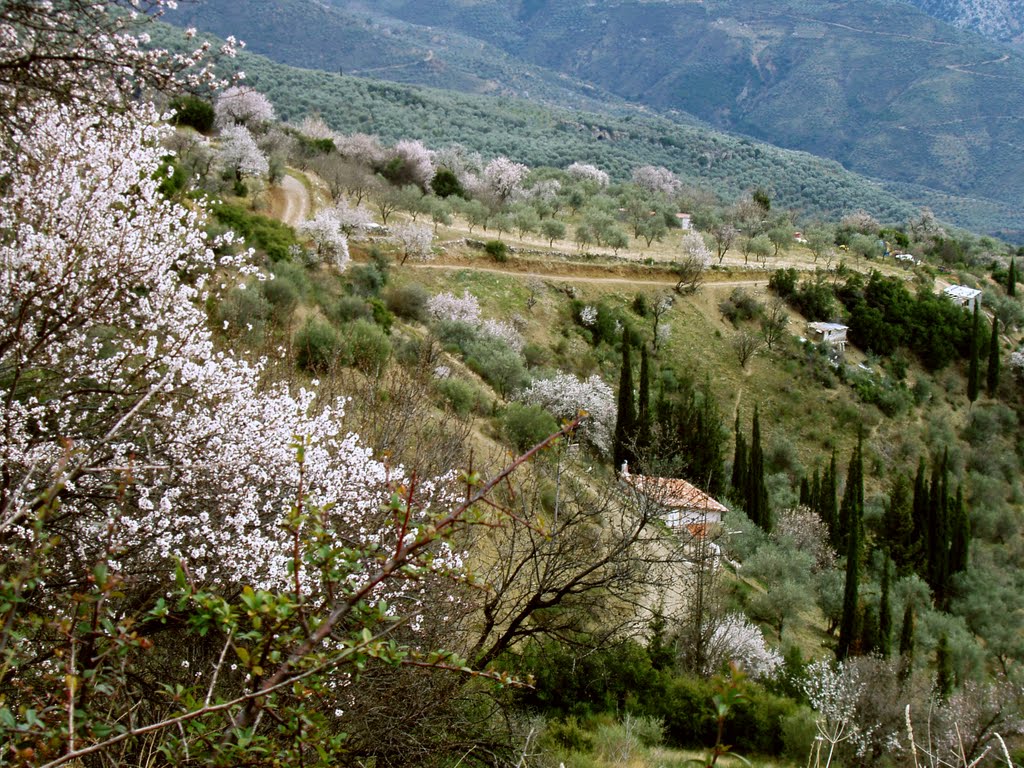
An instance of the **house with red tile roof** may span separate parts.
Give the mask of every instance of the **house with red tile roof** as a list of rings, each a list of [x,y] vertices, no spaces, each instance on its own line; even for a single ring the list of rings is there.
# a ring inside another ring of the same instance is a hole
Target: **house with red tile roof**
[[[720,524],[728,509],[722,504],[705,492],[683,479],[630,474],[627,463],[622,466],[621,477],[623,481],[664,510],[664,519],[669,528],[678,533],[684,531],[692,536],[702,538],[708,533],[711,527]]]

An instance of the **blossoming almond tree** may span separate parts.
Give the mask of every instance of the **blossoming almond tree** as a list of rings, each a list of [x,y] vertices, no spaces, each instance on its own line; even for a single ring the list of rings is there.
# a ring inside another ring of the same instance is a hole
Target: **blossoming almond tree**
[[[607,455],[610,451],[617,414],[616,399],[611,389],[597,374],[582,380],[570,374],[559,374],[551,378],[534,382],[530,387],[519,394],[518,399],[540,405],[560,419],[573,419],[585,411],[578,434],[600,453]]]
[[[216,125],[223,129],[234,125],[245,126],[251,129],[257,129],[275,119],[274,109],[268,98],[263,94],[250,87],[244,86],[231,86],[218,95],[214,105]]]

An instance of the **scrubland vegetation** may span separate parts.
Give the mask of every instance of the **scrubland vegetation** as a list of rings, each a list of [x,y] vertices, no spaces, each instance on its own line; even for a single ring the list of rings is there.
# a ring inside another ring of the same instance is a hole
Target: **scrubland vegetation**
[[[68,57],[23,55],[1,81],[4,313],[0,333],[3,447],[0,501],[0,761],[13,765],[681,765],[684,761],[877,765],[1012,763],[1022,735],[1020,661],[1024,653],[1021,412],[1024,408],[1016,250],[998,241],[950,231],[925,212],[883,222],[855,210],[837,221],[798,219],[756,185],[737,198],[684,184],[666,167],[643,163],[615,176],[590,157],[533,169],[519,159],[338,131],[320,119],[284,124],[262,92],[236,85],[187,97],[167,94],[171,72],[198,90],[207,53],[168,58],[114,36],[108,66],[130,66],[138,82],[112,79],[102,63],[73,53],[130,23],[84,0],[65,9],[15,3],[6,22],[18,34],[45,29],[34,49]],[[690,480],[730,507],[721,525],[669,529],[660,497],[616,477],[624,460],[634,473]],[[297,228],[271,218],[284,175],[300,176],[312,210]],[[846,321],[850,344],[844,353],[804,340],[804,320]],[[983,313],[972,316],[936,292],[952,278],[983,290]],[[135,89],[178,107],[171,128]],[[921,262],[903,268],[896,251]]]

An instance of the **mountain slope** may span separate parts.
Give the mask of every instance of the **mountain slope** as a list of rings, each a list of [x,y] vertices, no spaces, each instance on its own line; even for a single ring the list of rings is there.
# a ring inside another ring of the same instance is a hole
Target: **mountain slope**
[[[1024,41],[1024,2],[1020,0],[904,0],[910,4],[938,19],[962,29],[972,30],[993,40],[1018,44]]]
[[[1014,203],[1024,197],[1024,176],[1019,148],[1024,145],[1024,96],[1017,84],[1024,82],[1024,59],[1016,52],[959,32],[906,4],[871,0],[857,2],[786,0],[752,3],[739,0],[710,0],[706,2],[623,0],[599,4],[576,0],[540,0],[516,2],[445,0],[384,0],[373,6],[408,21],[461,31],[535,63],[591,82],[622,97],[662,110],[681,109],[722,128],[836,159],[848,167],[871,176]],[[366,7],[335,0],[346,8]]]
[[[178,26],[194,26],[226,38],[229,34],[244,40],[251,51],[292,66],[411,83],[466,92],[518,96],[594,110],[605,110],[624,106],[621,99],[603,89],[522,61],[489,44],[449,30],[431,29],[390,18],[379,18],[363,12],[354,12],[313,0],[246,0],[229,3],[206,2],[184,3],[166,13],[166,20]]]

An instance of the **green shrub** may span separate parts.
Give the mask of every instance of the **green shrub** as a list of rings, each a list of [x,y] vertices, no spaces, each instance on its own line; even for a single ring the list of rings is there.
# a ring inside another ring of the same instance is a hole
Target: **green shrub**
[[[272,306],[260,291],[251,284],[245,288],[235,288],[216,306],[217,325],[223,328],[229,337],[244,339],[247,343],[256,344],[262,341],[265,329],[266,321],[272,314]]]
[[[444,320],[437,323],[436,332],[439,340],[446,350],[450,352],[456,352],[466,355],[470,347],[477,339],[477,331],[475,327],[466,323]]]
[[[783,747],[782,755],[792,761],[798,764],[807,759],[812,745],[818,735],[814,713],[806,707],[802,707],[783,717],[781,723],[781,735]]]
[[[343,330],[350,350],[350,358],[353,364],[361,370],[368,373],[381,370],[386,364],[391,355],[392,349],[391,344],[384,332],[380,327],[373,323],[363,319],[358,319],[348,324]]]
[[[501,340],[490,337],[473,340],[467,347],[465,354],[467,365],[504,397],[519,389],[526,387],[530,381],[522,357]]]
[[[735,705],[726,721],[724,742],[732,745],[741,754],[750,753],[768,755],[779,755],[784,749],[782,730],[782,721],[798,712],[798,705],[792,700],[774,695],[754,685],[750,685],[745,692],[746,700]]]
[[[152,178],[159,179],[159,192],[166,197],[174,198],[186,187],[188,180],[188,175],[174,157],[167,155]]]
[[[246,244],[264,252],[273,262],[290,259],[290,247],[298,245],[294,230],[289,226],[273,219],[250,212],[240,206],[223,203],[214,203],[208,207],[212,215],[221,223],[245,239]],[[241,191],[244,195],[244,185]]]
[[[386,306],[384,302],[377,298],[373,298],[368,302],[371,310],[373,322],[386,334],[390,335],[394,319],[394,315]]]
[[[460,416],[467,416],[474,412],[482,413],[486,410],[487,398],[478,386],[461,379],[451,377],[438,380],[435,386],[437,390],[442,396],[449,407]]]
[[[209,133],[214,128],[215,115],[213,105],[209,102],[196,96],[188,94],[175,98],[170,105],[175,112],[172,123],[177,126],[189,126],[202,133]]]
[[[645,318],[649,316],[651,311],[649,302],[647,296],[641,293],[637,293],[634,298],[631,306],[634,313],[641,317]]]
[[[370,306],[362,298],[347,295],[340,297],[329,305],[327,311],[331,319],[338,323],[346,323],[358,319],[369,319],[372,315]]]
[[[424,286],[418,283],[411,283],[400,286],[391,286],[384,295],[385,304],[390,311],[399,317],[419,322],[425,322],[427,318],[426,306],[430,295]]]
[[[743,288],[739,287],[733,289],[729,297],[719,303],[719,309],[723,316],[735,326],[744,321],[748,321],[758,317],[763,313],[764,306]]]
[[[374,264],[354,266],[350,271],[350,281],[353,291],[358,295],[364,297],[378,297],[386,283],[386,275]]]
[[[490,240],[485,243],[484,250],[495,262],[502,263],[507,262],[509,257],[509,248],[502,240]]]
[[[777,269],[769,279],[768,287],[784,300],[788,300],[796,294],[797,286],[798,273],[795,268]]]
[[[273,320],[281,325],[285,325],[290,319],[298,304],[300,294],[299,289],[289,277],[279,277],[262,282],[262,290],[264,295],[273,308],[272,313]]]
[[[562,750],[573,752],[589,752],[593,749],[594,743],[593,735],[581,726],[577,717],[569,716],[564,721],[552,720],[548,722],[541,740]]]
[[[296,333],[293,341],[296,352],[296,361],[300,368],[315,373],[325,372],[338,363],[346,362],[347,350],[342,338],[336,329],[328,321],[315,317],[310,317]]]
[[[510,403],[501,417],[503,435],[517,451],[524,452],[558,430],[558,422],[549,412],[537,405],[527,405],[519,403]]]

